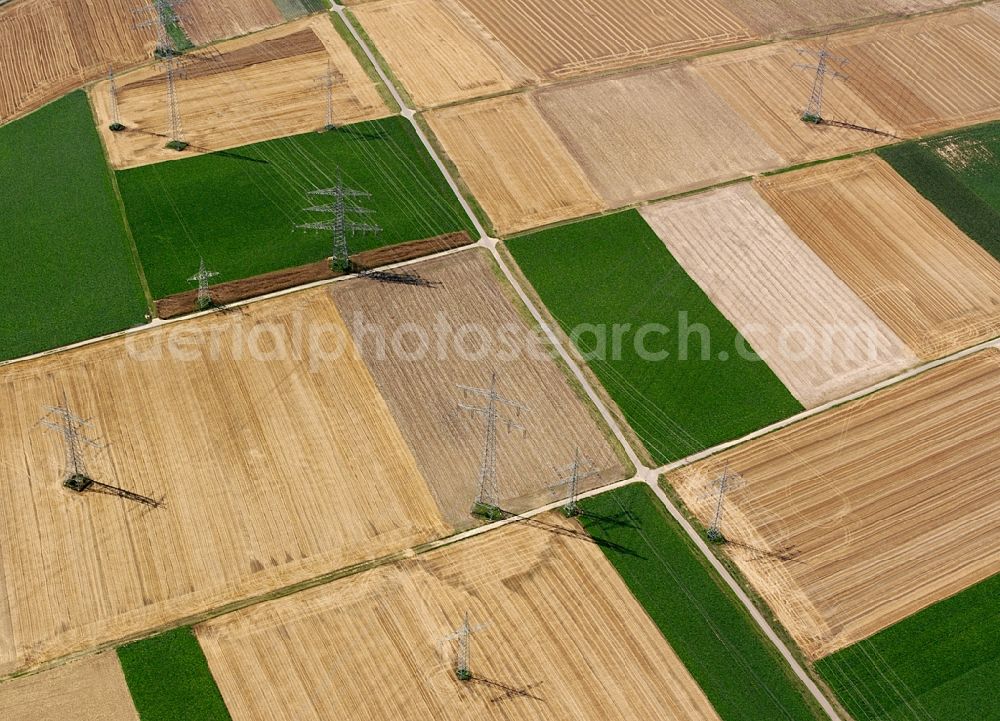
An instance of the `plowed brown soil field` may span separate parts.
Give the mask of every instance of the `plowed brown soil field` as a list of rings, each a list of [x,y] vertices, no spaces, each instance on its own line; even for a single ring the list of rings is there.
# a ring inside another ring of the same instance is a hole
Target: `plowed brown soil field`
[[[260,303],[230,314],[207,316],[29,362],[8,365],[0,371],[0,548],[0,594],[0,673],[30,667],[53,658],[170,623],[210,608],[421,543],[446,532],[426,483],[364,364],[350,351],[349,335],[325,288]],[[87,433],[102,439],[103,449],[87,448],[90,471],[101,481],[164,499],[166,505],[158,510],[99,493],[76,494],[63,488],[64,456],[61,436],[39,425],[44,407],[61,403],[64,392],[75,413],[93,419]]]
[[[610,208],[653,198],[660,197],[781,166],[783,160],[698,77],[687,67],[670,67],[568,85],[547,87],[537,92],[537,104]]]
[[[538,82],[538,76],[519,62],[497,42],[491,40],[487,35],[475,32],[476,22],[457,0],[389,0],[362,5],[355,9],[355,14],[416,105],[425,108],[502,92]]]
[[[920,195],[880,158],[868,155],[760,179],[755,186],[786,222],[838,276],[846,282],[921,359],[937,358],[1000,334],[1000,265],[981,247],[966,236],[932,204]]]
[[[715,509],[703,490],[725,467],[744,476],[747,485],[727,496],[723,533],[732,541],[725,550],[811,658],[818,658],[849,645],[1000,571],[1000,495],[996,491],[996,467],[1000,459],[1000,354],[994,349],[944,365],[896,386],[793,425],[669,475],[667,480],[704,523]]]
[[[390,112],[376,87],[326,16],[314,16],[277,28],[221,44],[208,51],[193,53],[182,61],[186,75],[175,82],[184,139],[200,152],[216,151],[317,129],[326,123],[327,95],[320,81],[332,67],[334,75],[334,120],[338,125],[388,116]],[[169,137],[169,119],[166,109],[166,84],[163,67],[151,66],[117,77],[120,118],[128,131],[112,133],[109,82],[96,83],[91,93],[101,133],[113,166],[127,168],[186,156],[163,147]]]
[[[425,117],[445,152],[456,165],[463,180],[489,216],[496,233],[505,234],[594,213],[606,208],[597,196],[578,165],[540,114],[529,95],[508,96],[431,111]]]
[[[698,283],[805,408],[816,406],[867,386],[917,364],[917,358],[887,326],[790,229],[747,183],[644,208],[641,212],[688,274]]]
[[[0,706],[5,721],[123,721],[140,721],[115,652],[111,651],[88,657],[82,660],[68,663],[38,674],[17,678],[0,684]]]
[[[578,447],[601,474],[585,482],[589,488],[627,476],[591,411],[576,394],[536,333],[525,323],[497,278],[495,267],[484,250],[471,250],[411,266],[421,277],[440,284],[433,288],[375,283],[361,279],[336,284],[331,291],[378,386],[410,447],[446,521],[457,526],[471,525],[470,508],[476,495],[484,438],[483,417],[459,410],[457,404],[483,405],[486,399],[461,392],[457,385],[488,387],[491,371],[497,372],[498,392],[531,408],[518,416],[512,408],[504,412],[526,428],[526,432],[500,430],[498,438],[501,507],[520,512],[567,495],[568,488],[549,489],[560,477],[553,468],[570,464]]]
[[[698,686],[597,546],[585,538],[570,537],[519,524],[413,559],[215,619],[196,630],[233,720],[324,721],[331,719],[396,719],[402,721],[570,719],[586,721],[613,719],[679,719],[702,721],[719,719]],[[453,671],[455,644],[441,640],[459,626],[467,612],[472,624],[485,624],[471,638],[470,665],[475,681],[458,682]],[[579,532],[579,527],[553,513],[542,520]]]

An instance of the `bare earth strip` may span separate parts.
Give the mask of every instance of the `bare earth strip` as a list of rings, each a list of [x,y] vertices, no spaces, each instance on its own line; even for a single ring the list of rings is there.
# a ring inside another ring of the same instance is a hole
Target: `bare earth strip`
[[[115,652],[111,651],[95,655],[37,674],[14,679],[0,684],[0,705],[5,721],[123,721],[140,721]]]
[[[0,659],[0,671],[9,672],[181,619],[211,608],[424,542],[446,532],[430,493],[367,369],[352,352],[346,329],[324,288],[218,314],[3,368],[0,377],[0,545],[16,653]],[[62,437],[38,424],[44,406],[61,403],[63,392],[76,414],[94,419],[88,433],[103,440],[103,450],[88,449],[89,469],[99,480],[165,500],[166,506],[156,510],[98,493],[75,494],[61,487],[64,470]]]
[[[848,58],[852,87],[892,126],[909,135],[927,134],[962,125],[1000,118],[1000,22],[975,7],[830,37],[830,51]]]
[[[643,215],[676,258],[787,387],[806,408],[816,406],[896,374],[919,361],[908,348],[792,231],[747,183],[642,209]]]
[[[863,156],[757,180],[756,187],[801,239],[879,315],[886,323],[921,359],[933,359],[1000,335],[1000,266],[986,251],[956,228],[940,211],[905,182],[888,164],[874,156]]]
[[[781,430],[669,475],[668,480],[703,522],[715,509],[702,490],[726,465],[746,478],[746,486],[727,497],[724,534],[734,542],[726,546],[727,552],[811,658],[824,657],[1000,571],[1000,503],[994,470],[1000,458],[1000,354],[991,350],[947,364],[911,380]]]
[[[487,388],[492,370],[497,373],[500,394],[528,405],[531,410],[517,415],[513,409],[500,409],[527,429],[525,433],[499,428],[498,445],[501,504],[506,510],[523,511],[568,494],[568,488],[547,489],[560,478],[553,469],[572,463],[575,449],[587,456],[601,474],[585,482],[587,488],[621,479],[627,475],[590,411],[576,395],[538,335],[529,328],[499,285],[492,262],[484,250],[471,250],[411,267],[424,278],[441,284],[434,288],[379,284],[360,279],[336,284],[332,293],[379,388],[410,447],[446,521],[455,526],[471,525],[469,512],[476,494],[485,433],[483,417],[459,410],[456,404],[482,405],[486,399],[463,393],[456,384]]]
[[[456,3],[437,0],[388,0],[364,5],[355,10],[355,14],[417,106],[425,108],[507,91],[538,82],[538,77],[518,62],[495,43],[489,44],[470,28],[471,18],[463,22],[464,9]]]
[[[425,117],[445,152],[456,165],[463,180],[489,216],[497,233],[505,234],[594,213],[607,207],[597,196],[578,165],[540,114],[529,96],[521,94],[430,111]]]
[[[538,105],[609,206],[615,207],[672,194],[781,166],[783,160],[713,92],[711,88],[687,67],[672,67],[544,89],[537,92]]]
[[[612,3],[589,0],[461,0],[492,34],[508,47],[512,53],[540,75],[552,79],[569,77],[650,63],[747,41],[750,37],[749,30],[725,8],[725,3],[714,0],[622,0]]]
[[[703,693],[595,544],[583,538],[568,537],[525,525],[514,525],[441,550],[213,620],[196,630],[233,720],[314,721],[349,718],[364,721],[393,718],[399,721],[572,719],[580,721],[615,719],[679,719],[702,721],[718,719]],[[461,683],[453,671],[454,645],[441,640],[459,626],[468,611],[472,624],[487,624],[472,637],[470,665],[476,681]],[[542,520],[579,531],[579,527],[553,513]]]
[[[343,124],[384,117],[391,114],[371,80],[326,16],[319,15],[215,46],[212,53],[198,52],[185,59],[186,76],[176,82],[184,138],[198,152],[221,150],[318,129],[326,122],[327,97],[319,82],[331,64],[334,72],[334,121]],[[129,130],[115,133],[108,128],[112,121],[108,81],[96,84],[91,92],[101,134],[114,168],[128,168],[186,156],[165,148],[171,130],[165,106],[166,84],[161,67],[146,67],[117,78],[120,117]]]
[[[813,63],[814,59],[795,52],[798,47],[820,49],[816,43],[800,42],[769,45],[697,59],[692,66],[696,74],[703,79],[783,157],[784,163],[789,165],[854,152],[889,142],[890,138],[857,130],[806,123],[800,120],[810,95],[815,73],[793,66]],[[846,80],[829,79],[824,85],[823,116],[890,133],[896,130],[855,92],[857,84],[866,82],[864,74],[856,77],[852,75]]]

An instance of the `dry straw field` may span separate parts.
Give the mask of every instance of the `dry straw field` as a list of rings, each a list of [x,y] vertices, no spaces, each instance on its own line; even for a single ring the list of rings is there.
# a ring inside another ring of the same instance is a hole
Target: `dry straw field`
[[[491,370],[498,374],[498,393],[530,407],[520,416],[507,412],[528,430],[524,433],[502,429],[498,434],[500,490],[505,510],[523,511],[568,494],[568,488],[547,489],[560,478],[553,469],[570,464],[577,448],[589,458],[601,475],[585,482],[588,488],[627,476],[589,406],[580,400],[538,335],[526,324],[496,277],[495,267],[485,251],[472,250],[413,266],[422,277],[441,284],[434,288],[378,284],[360,279],[336,284],[332,291],[339,310],[352,329],[354,339],[433,493],[443,516],[453,526],[467,526],[472,520],[468,512],[475,497],[484,439],[483,418],[457,409],[458,402],[480,406],[485,399],[462,393],[455,384],[477,387],[489,386]],[[357,320],[381,331],[384,343],[359,330]],[[417,339],[421,330],[429,332],[425,342]]]
[[[519,523],[441,550],[213,620],[196,630],[234,720],[314,721],[345,718],[369,720],[392,718],[401,721],[570,719],[587,720],[664,718],[706,721],[719,719],[698,686],[596,545],[584,538],[567,537]],[[467,611],[473,624],[486,624],[471,640],[470,670],[482,681],[458,682],[453,671],[454,644],[442,644],[442,639],[460,625]],[[580,528],[553,513],[542,520],[571,530]],[[529,696],[511,694],[488,681],[521,690]]]
[[[812,407],[843,396],[917,364],[917,358],[881,320],[820,259],[759,196],[747,183],[644,208],[641,212],[677,260],[749,342],[752,347],[805,407]]]
[[[702,495],[705,485],[725,467],[743,475],[747,484],[727,500],[724,534],[734,542],[725,548],[809,656],[816,659],[853,643],[1000,570],[1000,505],[994,470],[1000,458],[1000,353],[990,350],[929,371],[921,376],[745,444],[668,476],[668,481],[704,522],[713,513],[712,501]]]
[[[65,664],[44,672],[0,683],[0,705],[5,721],[140,721],[115,652],[110,651]]]
[[[506,234],[601,211],[605,208],[578,165],[540,114],[531,97],[521,94],[440,109],[427,114],[426,119],[444,150],[457,167],[464,181],[489,216],[497,233]]]
[[[0,114],[1,123],[62,95],[75,87],[106,74],[110,64],[119,68],[145,62],[151,58],[156,36],[151,29],[134,28],[139,17],[132,11],[145,3],[131,0],[15,0],[0,7]],[[271,0],[189,0],[184,7],[184,15],[190,18],[184,27],[195,42],[202,43],[262,28],[282,20]]]
[[[962,233],[935,206],[921,196],[881,159],[868,155],[757,180],[756,187],[799,237],[878,314],[887,325],[922,359],[933,359],[1000,335],[1000,266],[985,250]]]
[[[384,117],[390,114],[377,89],[327,17],[316,16],[215,46],[211,52],[196,53],[183,60],[186,74],[176,84],[184,137],[198,152],[215,151],[314,130],[326,123],[327,95],[320,82],[331,66],[334,76],[334,121],[341,124]],[[129,131],[113,133],[108,128],[111,122],[109,82],[95,84],[91,94],[105,146],[114,167],[127,168],[185,156],[164,148],[170,129],[166,105],[166,84],[163,67],[149,66],[117,78],[120,118]]]
[[[0,369],[0,549],[0,672],[8,672],[187,617],[200,611],[418,544],[446,532],[428,487],[364,364],[345,348],[350,338],[328,294],[322,289],[258,304],[230,314],[205,317]],[[89,453],[91,470],[98,479],[165,500],[165,508],[151,509],[98,493],[74,494],[60,486],[64,470],[62,438],[37,423],[45,406],[59,403],[63,393],[76,414],[94,419],[90,430],[106,447]]]

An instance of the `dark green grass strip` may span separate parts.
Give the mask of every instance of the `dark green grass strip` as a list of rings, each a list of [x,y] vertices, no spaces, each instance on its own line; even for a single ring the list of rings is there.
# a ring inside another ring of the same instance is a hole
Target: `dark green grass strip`
[[[202,256],[210,269],[219,272],[218,282],[234,280],[320,260],[331,255],[330,232],[296,230],[296,224],[330,219],[329,215],[305,212],[304,207],[329,203],[331,198],[307,195],[308,190],[334,185],[338,166],[347,185],[370,192],[372,197],[358,199],[358,203],[376,212],[371,216],[353,215],[353,219],[376,223],[384,229],[380,235],[357,235],[350,239],[352,253],[472,228],[448,185],[406,120],[397,116],[355,124],[330,132],[305,134],[118,172],[118,183],[153,297],[159,298],[192,288],[186,279],[196,272]]]
[[[1000,721],[1000,575],[996,575],[956,595],[933,605],[874,635],[818,662],[817,669],[837,694],[844,705],[858,721],[968,721]]]
[[[742,605],[647,486],[636,484],[584,500],[581,521],[593,538],[606,542],[602,550],[706,694],[723,721],[771,721],[819,719],[827,718],[773,646],[768,642]]]
[[[119,330],[144,322],[146,305],[125,230],[125,226],[85,94],[79,90],[13,123],[0,127],[0,174],[2,231],[0,235],[0,360],[19,357]]]
[[[120,647],[118,654],[127,683],[141,721],[227,721],[230,717],[199,643],[189,627],[182,627],[154,637]]]
[[[740,335],[678,263],[636,210],[629,211],[545,230],[508,241],[509,250],[558,323],[574,340],[593,370],[659,465],[745,434],[803,409],[763,361],[747,359]],[[586,330],[587,323],[597,328],[605,340]],[[620,352],[614,342],[616,324],[620,330]],[[644,346],[647,353],[637,351],[637,335]],[[584,330],[574,338],[573,329]]]
[[[330,9],[330,3],[326,0],[273,0],[286,21],[289,21],[310,13],[322,11]]]
[[[1000,199],[994,206],[974,191],[963,176],[955,172],[932,150],[915,141],[905,144],[883,148],[877,151],[897,172],[923,196],[932,202],[958,227],[971,238],[979,243],[995,258],[1000,259]],[[1000,191],[1000,165],[980,170],[976,174],[989,176],[984,184],[979,178],[974,179],[985,185],[991,183]],[[995,132],[1000,131],[1000,126],[996,126]]]

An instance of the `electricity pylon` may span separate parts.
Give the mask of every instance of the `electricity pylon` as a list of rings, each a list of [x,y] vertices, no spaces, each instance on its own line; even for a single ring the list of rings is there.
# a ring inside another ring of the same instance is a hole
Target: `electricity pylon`
[[[343,82],[342,77],[333,67],[332,61],[328,61],[326,74],[318,80],[319,85],[324,89],[326,96],[326,121],[321,130],[326,131],[335,130],[337,127],[334,121],[334,88],[339,84]]]
[[[469,614],[466,611],[463,624],[453,633],[442,639],[443,642],[455,640],[458,644],[455,663],[456,676],[464,682],[472,679],[470,663],[470,638],[472,634],[484,629],[487,625],[481,624],[474,627],[470,625]]]
[[[204,260],[201,259],[198,273],[189,278],[188,282],[198,282],[197,307],[200,311],[209,308],[212,304],[212,300],[210,288],[210,282],[212,278],[217,277],[220,273],[207,270]]]
[[[108,76],[109,84],[110,108],[112,121],[108,128],[114,132],[125,130],[125,126],[121,123],[118,96],[118,91],[114,73],[113,66],[109,66]]]
[[[299,229],[330,230],[332,235],[331,269],[349,271],[351,267],[350,254],[346,233],[380,233],[382,229],[378,225],[350,220],[346,214],[370,214],[375,211],[348,201],[349,198],[372,197],[367,191],[350,188],[343,184],[341,170],[337,168],[337,184],[333,187],[311,190],[308,195],[330,196],[334,199],[331,204],[307,207],[306,211],[313,212],[328,213],[334,216],[332,220],[296,225]]]
[[[150,27],[155,29],[157,40],[154,55],[161,58],[169,57],[177,54],[179,50],[170,34],[170,26],[175,26],[179,24],[182,18],[176,11],[177,7],[183,4],[188,0],[152,0],[147,4],[134,10],[135,14],[146,19],[136,23],[135,28],[140,29]]]
[[[63,481],[64,486],[78,492],[84,491],[94,483],[87,470],[83,451],[83,447],[103,448],[98,441],[87,436],[85,429],[90,425],[91,421],[73,414],[69,408],[64,395],[62,406],[52,407],[45,407],[46,416],[41,419],[40,424],[63,435],[66,457],[66,474]]]
[[[741,475],[729,472],[727,463],[722,474],[712,482],[709,491],[701,497],[716,496],[716,505],[712,520],[706,534],[709,540],[717,543],[724,542],[725,538],[721,530],[721,526],[726,494],[745,486],[745,481]]]
[[[589,461],[581,455],[577,447],[574,454],[574,460],[572,464],[562,469],[557,469],[557,473],[569,473],[563,478],[549,488],[558,488],[568,485],[569,499],[562,509],[565,516],[579,516],[580,510],[578,503],[579,486],[581,482],[600,474]]]
[[[827,76],[839,79],[847,79],[848,76],[835,70],[830,69],[829,63],[841,67],[848,63],[848,59],[833,55],[825,47],[818,51],[801,48],[796,49],[799,54],[818,58],[817,65],[795,64],[794,67],[802,69],[814,70],[816,74],[807,106],[801,117],[802,121],[819,124],[823,121],[822,110],[824,83]]]
[[[496,392],[497,377],[495,371],[491,376],[491,382],[488,389],[476,388],[461,385],[457,386],[466,393],[485,397],[487,401],[486,406],[474,406],[462,403],[458,404],[459,409],[483,415],[485,422],[485,440],[481,466],[479,474],[477,495],[471,509],[473,514],[495,519],[502,515],[499,505],[499,488],[497,472],[497,421],[507,424],[508,431],[515,429],[525,431],[524,427],[518,424],[511,419],[502,417],[498,405],[504,405],[513,409],[517,415],[529,409],[524,405],[501,396]]]

